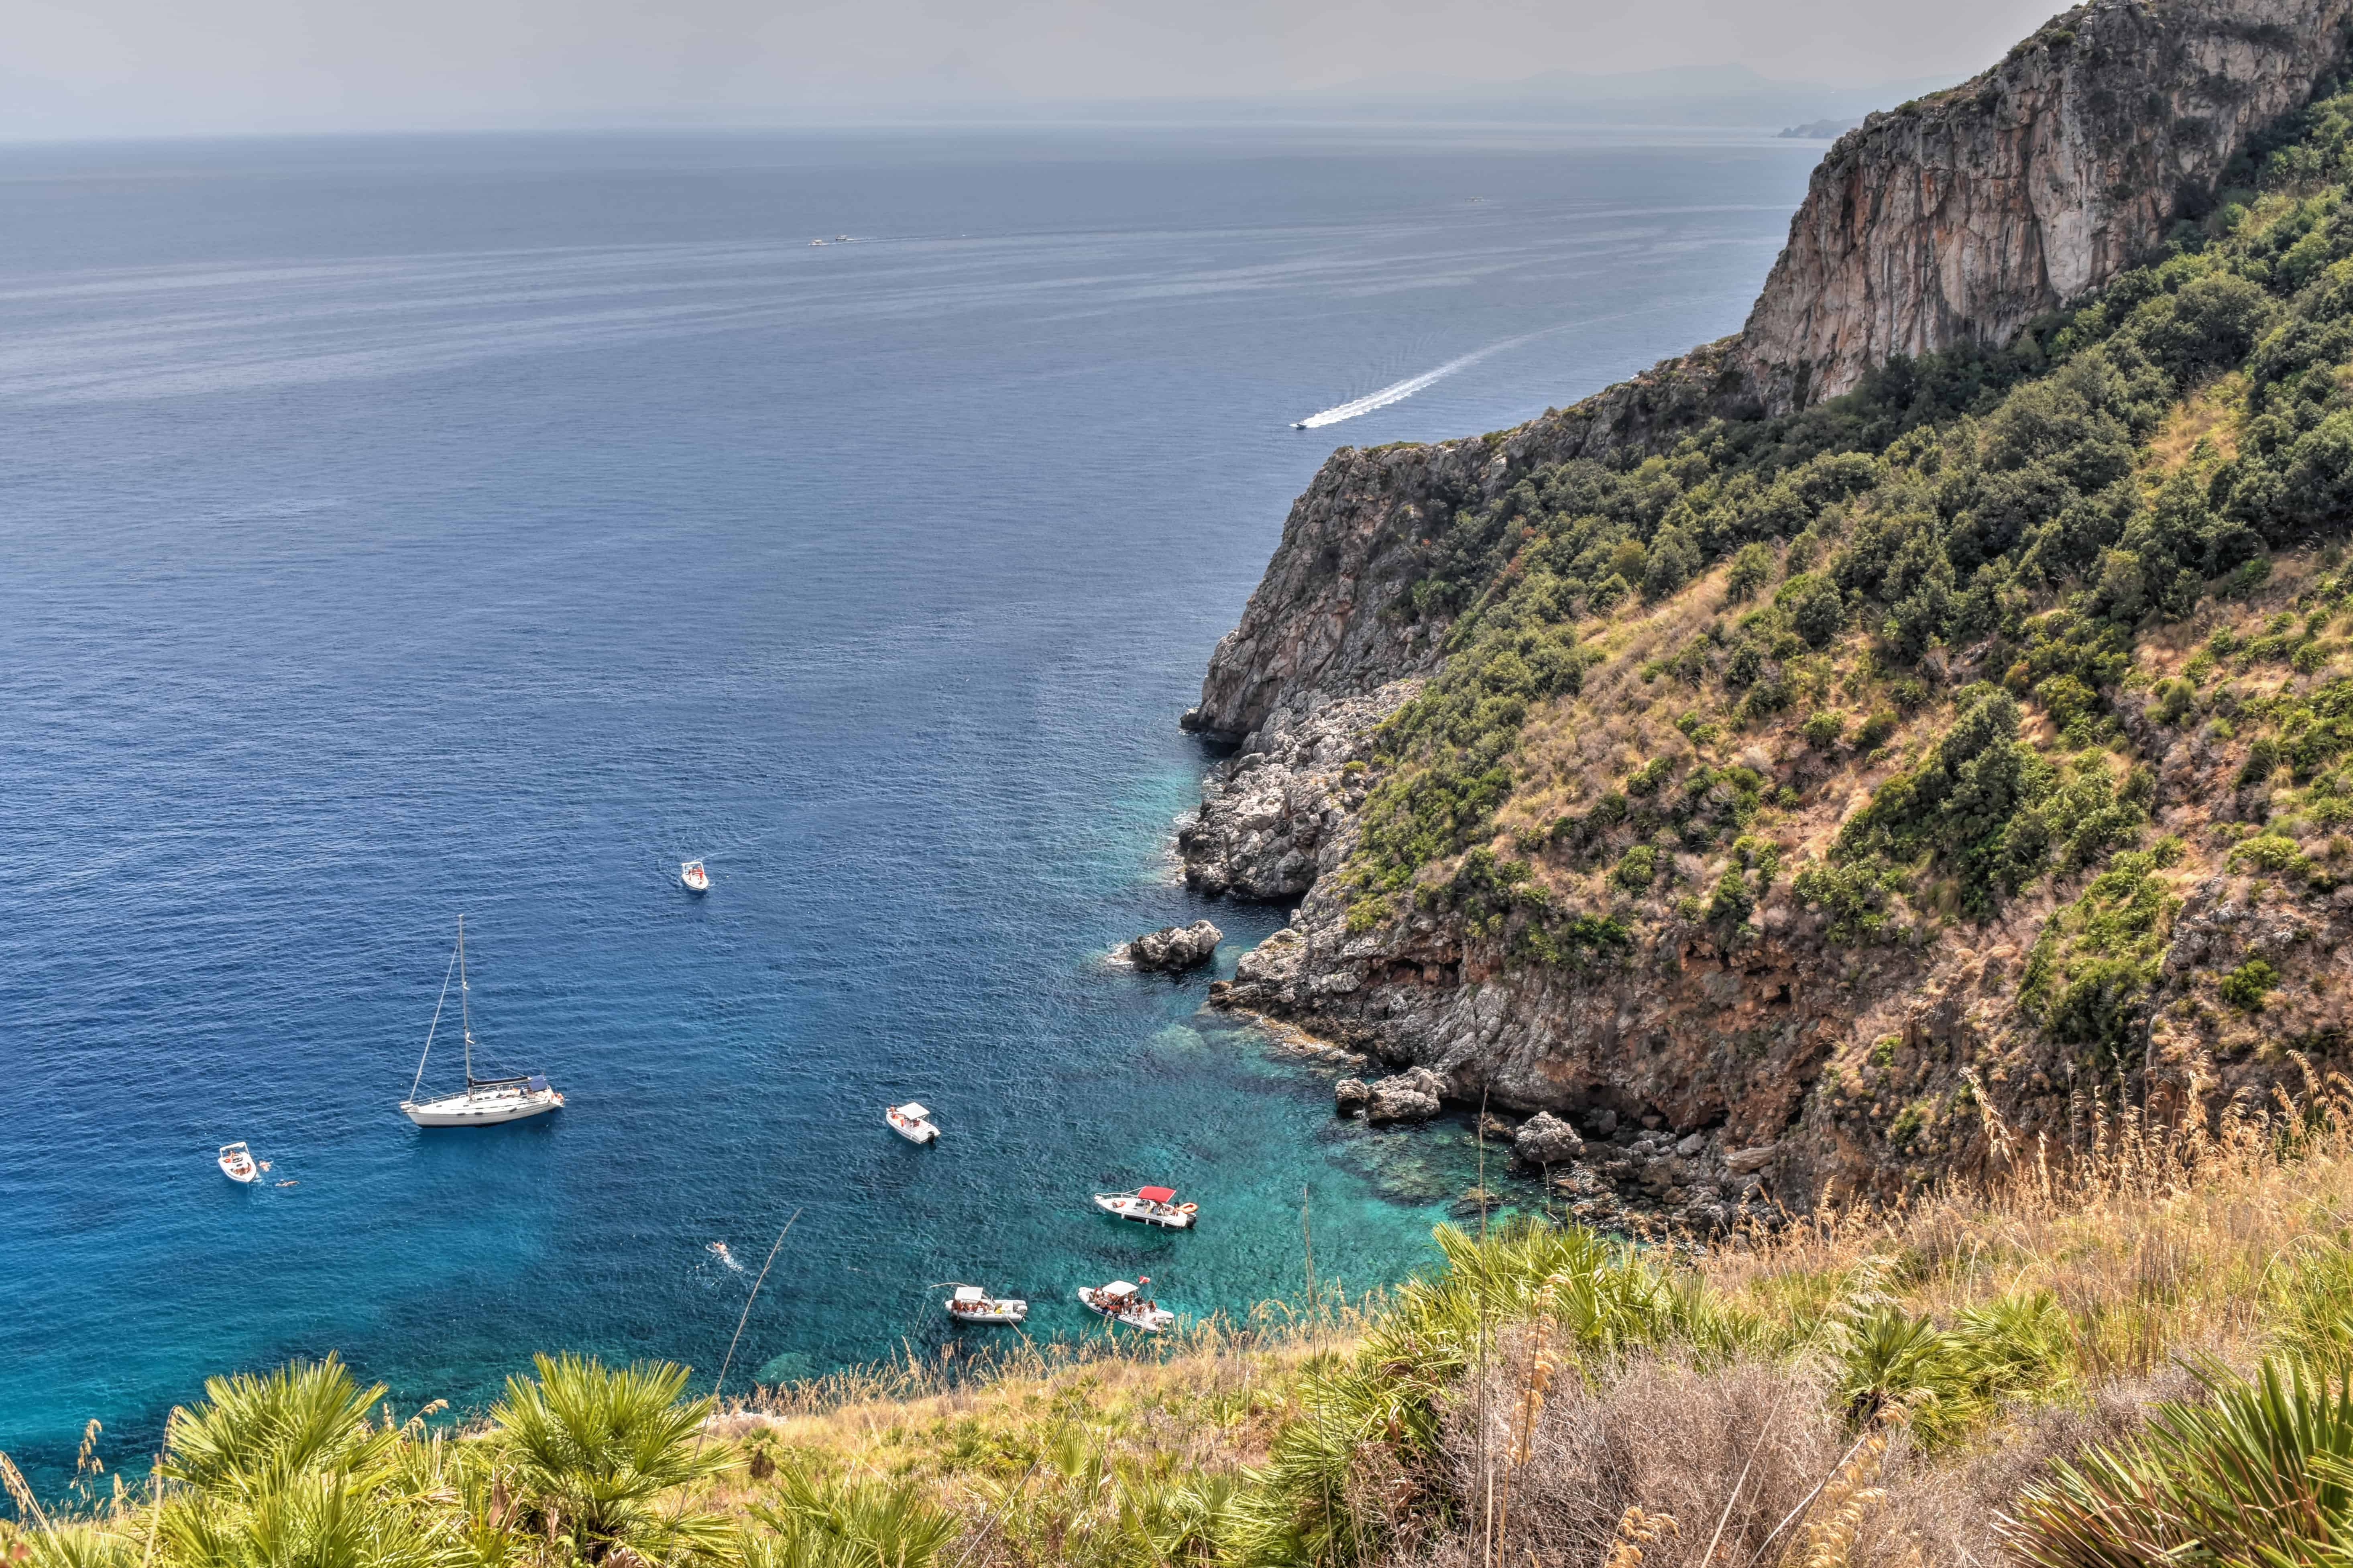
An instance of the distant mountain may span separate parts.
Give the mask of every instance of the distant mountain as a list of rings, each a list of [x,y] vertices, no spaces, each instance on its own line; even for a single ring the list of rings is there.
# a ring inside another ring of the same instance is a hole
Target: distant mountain
[[[1863,122],[1861,117],[1818,120],[1781,130],[1777,135],[1786,139],[1813,139],[1832,140]]]

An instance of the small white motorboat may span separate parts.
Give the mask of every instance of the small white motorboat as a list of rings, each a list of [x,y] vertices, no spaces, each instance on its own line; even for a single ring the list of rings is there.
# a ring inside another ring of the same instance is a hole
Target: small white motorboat
[[[1098,1207],[1117,1217],[1134,1222],[1167,1228],[1191,1228],[1198,1207],[1191,1202],[1177,1203],[1176,1192],[1166,1187],[1146,1186],[1131,1192],[1094,1194],[1093,1201]]]
[[[564,1107],[565,1099],[543,1075],[532,1075],[489,1080],[478,1080],[472,1075],[470,993],[465,973],[462,916],[451,964],[461,993],[461,1022],[466,1077],[463,1090],[421,1101],[417,1097],[450,980],[447,974],[409,1097],[397,1107],[418,1127],[471,1127],[494,1125],[539,1115]]]
[[[1082,1304],[1107,1319],[1146,1331],[1157,1333],[1176,1322],[1176,1314],[1142,1295],[1139,1284],[1149,1284],[1148,1277],[1139,1282],[1116,1280],[1096,1287],[1080,1287],[1076,1293]]]
[[[919,1102],[908,1102],[902,1105],[886,1107],[886,1121],[894,1131],[910,1141],[921,1145],[929,1145],[940,1137],[940,1128],[928,1119],[932,1113]]]
[[[702,862],[699,859],[681,863],[681,881],[688,891],[697,894],[706,894],[711,888],[711,880]]]
[[[979,1287],[958,1286],[943,1305],[951,1317],[960,1321],[985,1324],[1018,1324],[1027,1319],[1028,1302],[1019,1298],[998,1298],[990,1297]]]
[[[230,1179],[241,1184],[251,1184],[258,1181],[262,1168],[253,1159],[245,1142],[239,1141],[221,1146],[218,1151],[217,1163],[223,1173]]]

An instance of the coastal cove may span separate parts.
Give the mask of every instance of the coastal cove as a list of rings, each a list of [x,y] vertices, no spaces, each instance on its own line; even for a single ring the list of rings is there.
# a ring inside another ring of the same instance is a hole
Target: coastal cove
[[[966,1278],[1032,1298],[1034,1333],[1088,1332],[1074,1287],[1137,1271],[1187,1314],[1240,1311],[1304,1283],[1298,1205],[1312,1191],[1317,1277],[1364,1288],[1425,1266],[1474,1159],[1460,1124],[1383,1133],[1332,1118],[1331,1076],[1201,1004],[1285,913],[1187,892],[1170,842],[1215,749],[1175,727],[1303,489],[1335,441],[1369,446],[1509,426],[1737,325],[1780,244],[1816,144],[1493,131],[444,138],[26,149],[0,154],[5,497],[0,503],[0,653],[18,721],[0,764],[12,918],[0,925],[0,1111],[40,1149],[0,1174],[0,1444],[50,1485],[95,1416],[110,1464],[145,1451],[205,1375],[335,1351],[400,1401],[479,1409],[541,1348],[718,1365],[763,1254],[799,1210],[730,1378],[790,1378],[943,1340],[934,1281]],[[477,1032],[497,1065],[549,1075],[568,1097],[562,1114],[474,1135],[421,1135],[397,1114],[462,910]],[[1208,916],[1226,931],[1215,969],[1176,980],[1105,966],[1115,943]],[[1159,1180],[1202,1204],[1198,1234],[1143,1236],[1092,1213],[1087,1192]],[[891,1138],[881,1106],[917,1097],[947,1129],[932,1150]],[[292,1187],[233,1188],[211,1160],[237,1138]],[[1476,355],[1458,371],[1323,429],[1289,427]],[[675,877],[698,854],[716,885],[697,903]]]

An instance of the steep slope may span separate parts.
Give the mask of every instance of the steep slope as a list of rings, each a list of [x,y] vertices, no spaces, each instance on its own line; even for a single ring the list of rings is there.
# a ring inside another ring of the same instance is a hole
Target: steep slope
[[[2342,57],[2351,5],[2345,0],[2104,0],[2063,14],[1972,81],[1869,121],[1840,141],[1815,173],[1783,251],[1740,337],[1736,355],[1766,407],[1778,412],[1852,389],[1866,371],[1896,355],[1918,355],[1968,342],[2004,344],[2034,316],[2074,302],[2139,259],[2180,218],[2202,217],[2222,175],[2253,136],[2301,104]]]
[[[1831,1185],[1892,1194],[1987,1153],[1987,1103],[2022,1137],[2083,1143],[2127,1103],[2170,1115],[2193,1099],[2270,1091],[2298,1050],[2337,1050],[2353,975],[2353,680],[2337,555],[2353,502],[2353,223],[2345,186],[2353,99],[2327,99],[2276,132],[2207,217],[2070,314],[2038,317],[1998,351],[1976,344],[1873,369],[1844,397],[1770,418],[1705,417],[1666,375],[1501,437],[1339,457],[1301,503],[1243,627],[1220,648],[1193,725],[1245,738],[1183,836],[1189,874],[1203,887],[1302,902],[1292,925],[1247,958],[1221,998],[1432,1072],[1446,1095],[1567,1117],[1592,1139],[1568,1194],[1592,1212],[1650,1200],[1711,1225],[1768,1196],[1801,1207]]]
[[[1294,506],[1280,546],[1238,629],[1219,644],[1187,726],[1240,741],[1281,706],[1365,693],[1436,664],[1430,604],[1397,615],[1409,585],[1437,568],[1425,548],[1458,509],[1492,503],[1536,468],[1582,456],[1659,449],[1714,417],[1782,412],[1853,389],[1866,371],[1895,355],[2010,344],[2028,322],[2103,286],[2183,220],[2208,215],[2226,183],[2253,179],[2247,154],[2259,136],[2343,65],[2353,0],[2103,0],[2063,14],[1970,82],[1871,119],[1838,142],[1815,175],[1745,331],[1509,432],[1464,441],[1335,453]]]

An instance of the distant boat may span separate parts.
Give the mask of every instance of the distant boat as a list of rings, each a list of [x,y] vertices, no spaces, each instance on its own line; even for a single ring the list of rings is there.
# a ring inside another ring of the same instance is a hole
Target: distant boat
[[[681,881],[690,892],[699,894],[708,893],[712,883],[702,862],[699,859],[681,863]]]
[[[245,1142],[240,1141],[220,1146],[216,1161],[222,1172],[231,1180],[243,1184],[251,1184],[259,1179],[261,1169],[253,1159]]]
[[[904,1104],[886,1107],[886,1120],[892,1128],[911,1142],[925,1145],[936,1140],[941,1129],[928,1119],[932,1113],[918,1102],[908,1102]]]
[[[1158,1332],[1176,1322],[1176,1314],[1140,1294],[1139,1283],[1117,1280],[1094,1287],[1080,1287],[1076,1294],[1084,1306],[1109,1319],[1148,1332]],[[1140,1283],[1150,1283],[1147,1277]]]
[[[451,961],[460,991],[466,1085],[462,1091],[422,1101],[416,1098],[446,998],[448,974],[437,1007],[410,1097],[398,1107],[418,1127],[468,1127],[493,1125],[539,1115],[561,1107],[565,1100],[539,1075],[485,1080],[472,1075],[470,1001],[463,954],[463,919],[460,916],[456,951]]]
[[[1167,1228],[1190,1228],[1194,1223],[1198,1205],[1192,1202],[1176,1203],[1175,1191],[1166,1187],[1146,1186],[1128,1193],[1096,1193],[1092,1199],[1097,1206],[1121,1219]]]
[[[979,1287],[959,1286],[943,1304],[951,1317],[960,1321],[990,1324],[1020,1323],[1026,1319],[1028,1303],[1025,1299],[991,1298]]]

